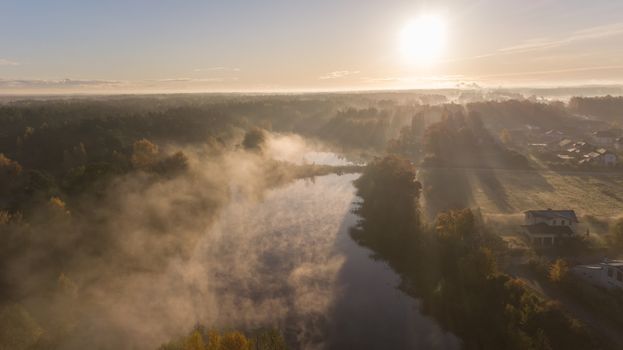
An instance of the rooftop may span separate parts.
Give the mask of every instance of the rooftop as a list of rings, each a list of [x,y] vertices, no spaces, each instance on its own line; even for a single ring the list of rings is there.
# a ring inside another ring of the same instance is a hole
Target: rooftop
[[[549,209],[545,210],[530,210],[523,213],[528,214],[538,217],[546,218],[550,219],[557,218],[563,218],[571,220],[577,223],[578,221],[576,214],[574,210],[556,210]]]
[[[609,130],[604,130],[606,131],[597,131],[592,134],[596,136],[597,137],[608,137],[613,138],[617,136],[614,132]]]
[[[573,235],[572,229],[568,226],[560,226],[548,225],[544,223],[537,223],[539,224],[527,225],[523,225],[524,229],[530,234],[534,234],[536,235],[540,234],[544,234],[560,236],[569,236]]]

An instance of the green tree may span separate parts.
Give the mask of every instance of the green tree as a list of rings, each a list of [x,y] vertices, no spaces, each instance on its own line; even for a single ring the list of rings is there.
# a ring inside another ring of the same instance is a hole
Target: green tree
[[[247,131],[243,140],[242,144],[245,149],[252,150],[261,150],[265,143],[266,139],[266,135],[265,131],[259,128],[255,127]]]

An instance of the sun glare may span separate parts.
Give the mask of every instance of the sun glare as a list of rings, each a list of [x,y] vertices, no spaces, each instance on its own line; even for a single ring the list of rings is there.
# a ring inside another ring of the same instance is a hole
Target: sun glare
[[[446,32],[446,25],[441,17],[430,15],[424,15],[408,22],[403,29],[400,36],[400,47],[403,57],[408,63],[428,65],[433,64],[441,55],[445,46]]]

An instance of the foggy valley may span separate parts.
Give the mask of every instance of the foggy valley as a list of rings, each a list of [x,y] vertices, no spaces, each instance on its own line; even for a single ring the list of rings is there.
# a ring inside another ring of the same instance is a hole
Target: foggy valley
[[[352,0],[330,1],[163,1],[0,0],[0,79],[0,350],[339,350],[416,349],[427,350],[623,350],[623,1],[578,1]]]

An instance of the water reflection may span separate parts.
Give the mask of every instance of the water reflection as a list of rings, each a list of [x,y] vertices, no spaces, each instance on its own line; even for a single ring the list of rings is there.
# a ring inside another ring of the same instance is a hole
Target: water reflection
[[[294,348],[377,349],[382,348],[436,348],[451,349],[458,348],[456,339],[440,330],[434,322],[419,313],[416,302],[395,288],[400,279],[384,263],[372,260],[369,251],[357,245],[348,234],[349,228],[356,223],[357,217],[350,212],[355,192],[352,182],[358,175],[329,175],[318,177],[314,181],[300,180],[283,187],[269,191],[261,200],[236,198],[222,214],[217,224],[206,236],[200,248],[202,252],[200,262],[205,267],[210,294],[214,302],[210,306],[212,311],[204,316],[204,323],[224,327],[249,328],[271,325],[284,329],[287,340]]]
[[[358,245],[349,237],[348,232],[358,219],[355,214],[349,214],[343,222],[336,243],[338,249],[346,258],[338,277],[337,282],[341,290],[340,294],[336,297],[330,317],[331,323],[330,348],[335,349],[460,349],[458,338],[440,329],[433,320],[419,313],[418,302],[395,287],[400,283],[400,278],[385,263],[371,259],[372,252]]]

